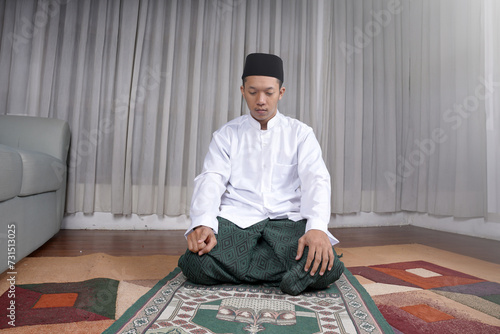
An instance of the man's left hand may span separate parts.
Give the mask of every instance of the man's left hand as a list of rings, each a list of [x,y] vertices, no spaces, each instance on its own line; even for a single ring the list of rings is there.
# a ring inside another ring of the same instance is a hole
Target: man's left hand
[[[320,269],[319,274],[323,275],[327,269],[331,271],[334,261],[334,256],[331,243],[326,233],[319,230],[310,230],[299,239],[298,246],[297,255],[295,259],[298,260],[302,257],[305,246],[309,247],[309,250],[304,270],[308,272],[312,264],[311,276],[314,276],[316,272]]]

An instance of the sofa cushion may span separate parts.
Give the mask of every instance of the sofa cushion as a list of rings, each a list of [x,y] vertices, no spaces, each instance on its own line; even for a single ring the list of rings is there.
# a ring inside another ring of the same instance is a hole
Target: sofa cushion
[[[43,153],[17,149],[22,159],[23,173],[21,190],[19,194],[21,196],[27,196],[50,191],[58,190],[61,186],[65,177],[66,167],[60,160],[50,155]]]
[[[7,146],[0,144],[0,202],[15,197],[20,193],[22,185],[22,178],[23,174],[22,161],[21,157],[17,151]]]

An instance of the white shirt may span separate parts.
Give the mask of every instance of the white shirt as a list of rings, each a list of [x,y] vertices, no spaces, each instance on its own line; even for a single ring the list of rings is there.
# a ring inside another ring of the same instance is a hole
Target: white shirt
[[[331,215],[330,206],[331,189],[330,176],[323,160],[320,146],[311,128],[297,120],[278,113],[268,121],[267,130],[261,130],[261,124],[249,115],[241,116],[227,123],[214,133],[204,163],[202,173],[195,178],[190,216],[192,221],[186,236],[196,227],[202,225],[210,227],[217,233],[218,229],[217,215],[224,218],[243,228],[247,228],[267,218],[274,219],[289,219],[295,221],[307,218],[306,232],[312,229],[324,231],[333,245],[339,242],[328,230],[328,223]]]

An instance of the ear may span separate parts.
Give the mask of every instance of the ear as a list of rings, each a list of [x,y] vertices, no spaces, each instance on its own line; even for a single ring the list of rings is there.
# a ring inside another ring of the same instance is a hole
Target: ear
[[[279,99],[280,101],[283,96],[285,92],[285,88],[286,87],[282,86],[279,92]]]
[[[244,96],[244,86],[242,86],[244,85],[240,86],[240,90],[242,95]]]

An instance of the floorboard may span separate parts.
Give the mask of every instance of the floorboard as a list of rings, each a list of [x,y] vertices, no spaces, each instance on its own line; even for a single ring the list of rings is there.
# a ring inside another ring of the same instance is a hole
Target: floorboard
[[[163,230],[147,231],[140,230],[132,231],[108,230],[60,230],[52,239],[30,255],[34,257],[45,257],[49,256],[58,257],[63,256],[67,257],[84,255],[94,253],[104,253],[115,256],[142,256],[159,254],[170,255],[180,255],[186,250],[186,242],[182,231]],[[332,229],[330,230],[341,242],[338,246],[349,247],[374,246],[417,243],[495,263],[500,264],[500,241],[486,239],[433,230],[412,226],[389,226],[387,227],[344,228]]]

